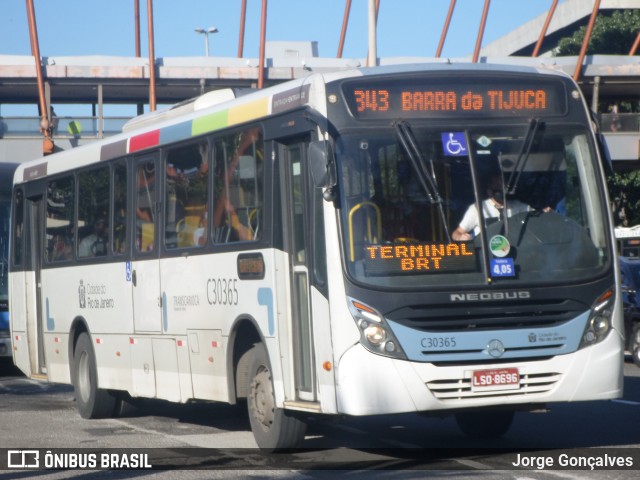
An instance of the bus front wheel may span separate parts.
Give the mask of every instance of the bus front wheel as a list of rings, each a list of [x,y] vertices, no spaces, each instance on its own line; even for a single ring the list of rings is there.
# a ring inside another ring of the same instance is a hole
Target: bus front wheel
[[[266,451],[274,452],[298,447],[304,438],[306,427],[306,423],[289,412],[276,407],[272,372],[267,353],[263,344],[257,344],[252,348],[249,375],[249,385],[247,403],[248,413],[253,434],[259,448]]]
[[[104,418],[112,416],[115,412],[118,400],[117,396],[109,391],[98,388],[96,359],[89,334],[82,332],[78,338],[74,354],[74,377],[73,381],[75,397],[78,410],[81,416],[88,419],[93,418]]]
[[[462,432],[469,437],[479,439],[487,439],[498,438],[506,434],[512,424],[514,416],[514,411],[504,410],[490,411],[480,410],[478,411],[471,411],[459,412],[455,414],[455,418],[458,425]]]

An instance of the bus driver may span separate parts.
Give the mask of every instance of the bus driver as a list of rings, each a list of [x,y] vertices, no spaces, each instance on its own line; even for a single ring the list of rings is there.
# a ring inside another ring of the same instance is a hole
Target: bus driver
[[[504,189],[501,175],[497,174],[491,176],[487,188],[487,198],[481,203],[483,218],[501,218],[504,212]],[[456,241],[465,241],[472,240],[479,232],[480,219],[475,202],[468,207],[458,227],[452,233],[452,239]],[[507,203],[507,218],[519,213],[531,211],[531,207],[515,199],[510,199]]]

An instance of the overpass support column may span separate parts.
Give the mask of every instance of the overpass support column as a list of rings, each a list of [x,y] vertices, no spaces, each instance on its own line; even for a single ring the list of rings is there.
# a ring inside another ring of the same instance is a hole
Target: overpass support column
[[[594,81],[593,92],[592,97],[591,108],[593,112],[598,113],[599,92],[600,88],[601,77],[599,76],[595,76]]]
[[[104,119],[103,88],[103,84],[99,82],[97,91],[98,99],[98,129],[97,134],[98,138],[104,138]]]

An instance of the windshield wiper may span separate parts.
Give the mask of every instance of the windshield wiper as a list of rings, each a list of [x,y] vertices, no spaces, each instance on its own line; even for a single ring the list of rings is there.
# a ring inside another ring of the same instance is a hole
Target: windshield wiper
[[[515,195],[516,190],[519,179],[526,165],[538,131],[542,123],[539,119],[531,118],[525,134],[521,148],[506,186],[505,195]]]
[[[391,123],[397,135],[399,141],[406,152],[415,173],[422,188],[431,204],[437,204],[443,226],[449,243],[453,242],[452,241],[446,222],[446,218],[443,205],[443,201],[433,177],[424,170],[424,162],[422,156],[410,127],[409,123],[403,120],[398,120]]]
[[[542,123],[538,118],[531,118],[524,137],[521,148],[506,185],[504,185],[503,204],[503,215],[501,221],[504,229],[504,233],[508,236],[508,222],[507,218],[508,206],[508,195],[515,195],[520,177],[526,166],[534,141]]]

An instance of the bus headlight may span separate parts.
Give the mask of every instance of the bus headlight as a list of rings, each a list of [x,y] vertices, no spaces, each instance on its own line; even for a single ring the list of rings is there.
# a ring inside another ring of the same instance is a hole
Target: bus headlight
[[[375,353],[396,358],[406,358],[406,357],[393,333],[382,315],[373,308],[354,299],[349,298],[348,303],[350,311],[359,329],[361,336],[360,343],[368,350]]]
[[[366,338],[372,345],[379,346],[383,344],[386,339],[386,332],[381,326],[377,325],[370,325],[364,330],[364,334]]]
[[[584,331],[579,348],[582,348],[599,343],[607,336],[611,329],[612,323],[612,311],[614,303],[614,292],[612,288],[600,296],[591,309],[591,315]]]

